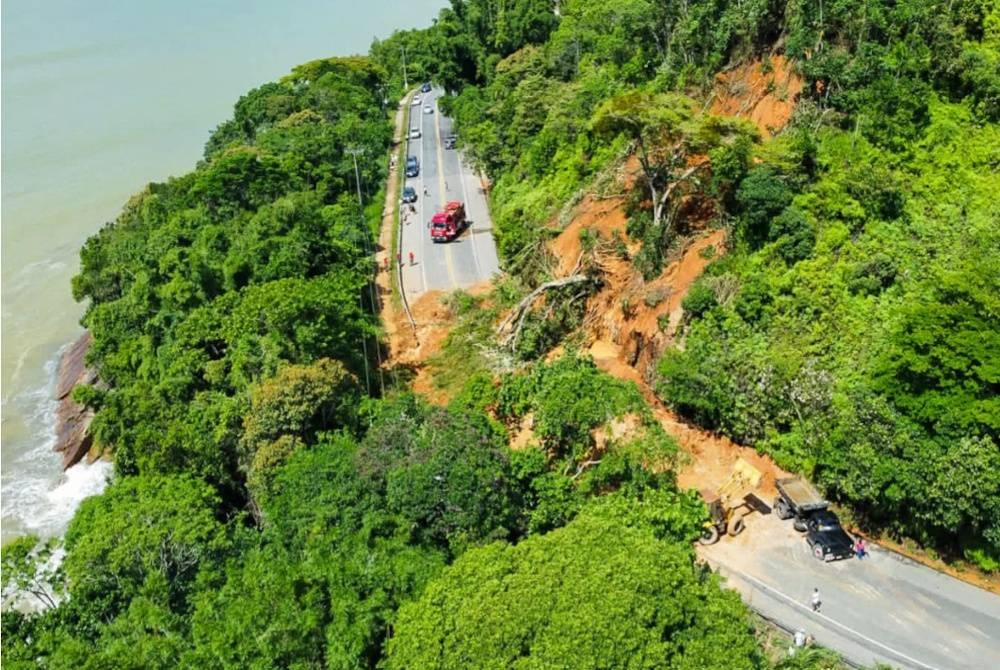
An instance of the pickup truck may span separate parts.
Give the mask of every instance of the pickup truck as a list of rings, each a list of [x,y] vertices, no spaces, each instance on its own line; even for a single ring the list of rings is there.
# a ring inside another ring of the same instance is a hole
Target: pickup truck
[[[806,533],[806,539],[814,556],[819,560],[828,561],[850,557],[853,553],[853,540],[843,529],[836,514],[829,510],[829,502],[825,500],[812,484],[802,477],[797,476],[778,479],[775,484],[779,494],[773,506],[775,513],[782,520],[794,517],[793,524],[796,530]]]
[[[854,541],[843,529],[837,516],[831,511],[825,510],[812,514],[807,521],[806,539],[815,557],[820,560],[829,561],[851,557],[854,553]]]

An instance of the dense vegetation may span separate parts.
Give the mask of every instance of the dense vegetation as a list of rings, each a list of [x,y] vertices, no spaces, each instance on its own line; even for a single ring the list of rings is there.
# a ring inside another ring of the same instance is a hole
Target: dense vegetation
[[[644,0],[548,0],[455,0],[427,30],[396,33],[362,57],[315,61],[246,94],[212,135],[196,170],[134,196],[117,220],[86,242],[73,288],[95,340],[89,358],[104,383],[75,393],[96,411],[92,435],[115,459],[115,481],[81,506],[64,539],[62,564],[52,562],[59,542],[16,541],[3,549],[3,593],[18,590],[46,607],[31,614],[8,608],[2,615],[3,662],[11,667],[359,668],[549,666],[772,667],[754,638],[747,610],[695,562],[690,544],[706,515],[694,494],[678,491],[670,468],[676,452],[633,385],[611,380],[572,348],[547,363],[537,360],[580,322],[580,300],[528,324],[501,373],[472,342],[492,331],[492,317],[551,273],[545,243],[587,189],[602,190],[630,154],[637,157],[628,233],[643,244],[631,261],[649,278],[693,225],[679,202],[698,202],[729,230],[731,245],[688,296],[684,347],[663,354],[656,391],[689,418],[774,454],[783,464],[813,475],[864,522],[963,553],[988,568],[1000,561],[1000,370],[998,193],[1000,13],[985,2],[771,1],[659,3]],[[512,275],[489,299],[452,298],[468,317],[449,342],[453,404],[438,409],[405,392],[383,365],[371,239],[379,217],[392,126],[381,101],[401,93],[400,48],[405,46],[412,80],[422,75],[445,84],[464,148],[490,176],[500,251]],[[790,127],[768,141],[746,123],[705,114],[704,96],[721,67],[778,49],[796,60],[807,84]],[[831,667],[823,656],[802,655],[778,667]],[[354,149],[368,208],[355,201]],[[527,426],[533,439],[516,451],[506,445]]]
[[[493,178],[492,206],[505,266],[530,286],[550,277],[552,263],[542,242],[557,234],[584,192],[607,189],[607,172],[632,154],[640,168],[628,203],[630,235],[644,244],[632,261],[647,277],[655,276],[692,223],[682,204],[699,201],[697,223],[727,227],[730,247],[687,296],[683,346],[665,351],[656,383],[661,398],[690,419],[775,456],[783,466],[814,477],[866,527],[908,537],[991,570],[1000,568],[1000,302],[1000,237],[996,199],[1000,143],[1000,15],[994,3],[972,0],[948,3],[866,0],[831,2],[654,3],[647,0],[561,1],[556,21],[541,0],[504,7],[473,0],[443,11],[434,40],[409,32],[392,39],[425,56],[421,65],[456,93],[450,101],[466,149]],[[775,51],[791,58],[805,84],[790,125],[768,141],[746,126],[703,113],[715,73],[728,64],[758,57],[765,74]],[[527,355],[540,355],[553,343],[549,337]],[[564,308],[555,318],[580,322]]]

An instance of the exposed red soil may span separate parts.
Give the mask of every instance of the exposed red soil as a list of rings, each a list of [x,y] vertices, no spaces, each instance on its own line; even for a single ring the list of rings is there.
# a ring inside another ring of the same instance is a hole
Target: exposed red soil
[[[533,431],[534,423],[534,412],[529,412],[523,416],[519,424],[510,441],[509,447],[513,450],[520,450],[537,444],[536,437]]]
[[[792,115],[796,100],[804,85],[803,78],[794,71],[793,64],[782,55],[778,54],[769,57],[767,66],[760,60],[751,61],[716,76],[711,112],[720,116],[733,116],[747,119],[756,124],[766,138],[772,136],[787,124]]]
[[[426,362],[440,351],[455,321],[454,316],[444,303],[445,293],[440,291],[433,291],[422,296],[411,304],[411,313],[417,326],[415,332],[403,314],[399,328],[407,330],[408,335],[398,340],[397,344],[400,348],[393,353],[393,358],[397,363],[412,367],[416,372],[412,389],[433,404],[446,405],[449,399],[442,390],[438,389],[433,383]]]
[[[588,339],[588,351],[598,367],[614,377],[635,383],[666,432],[677,440],[681,450],[677,483],[683,488],[714,491],[727,480],[737,459],[742,457],[763,474],[757,494],[769,502],[776,494],[775,479],[788,474],[767,457],[723,437],[686,423],[659,401],[652,389],[653,365],[666,346],[678,340],[683,314],[681,302],[710,259],[725,252],[725,231],[717,230],[696,232],[713,213],[694,201],[682,212],[685,228],[696,231],[686,239],[680,251],[659,276],[647,282],[635,270],[631,260],[641,245],[627,237],[623,197],[598,198],[590,195],[578,205],[571,222],[548,246],[557,262],[554,275],[561,278],[588,266],[599,268],[605,285],[589,300],[583,329]],[[755,123],[765,136],[771,136],[788,123],[803,82],[783,55],[771,56],[769,73],[759,60],[718,75],[711,109],[713,114],[745,117]],[[410,306],[417,326],[415,331],[399,308],[389,304],[383,311],[394,364],[411,365],[417,372],[412,388],[432,402],[443,404],[448,400],[432,383],[425,362],[440,350],[455,319],[442,301],[443,293],[428,293]],[[878,537],[878,542],[929,566],[1000,594],[1000,576],[990,577],[973,570],[962,570]],[[512,448],[525,448],[536,441],[530,413],[518,424],[511,441]],[[625,192],[632,187],[639,173],[638,162],[633,155],[619,169],[619,182]],[[617,429],[609,426],[595,435],[596,440],[614,437],[615,430],[631,430],[628,420]],[[579,235],[587,229],[597,242],[586,252]],[[544,357],[549,361],[563,351],[559,346]],[[485,283],[476,292],[490,290]],[[714,254],[705,253],[714,246]]]
[[[550,243],[550,249],[558,261],[557,276],[564,276],[591,262],[599,268],[604,285],[588,302],[584,328],[589,339],[588,351],[599,367],[616,378],[632,381],[637,385],[664,429],[678,441],[683,453],[678,479],[681,486],[699,489],[717,489],[728,477],[737,458],[742,457],[764,473],[759,493],[765,497],[774,496],[774,479],[785,474],[770,459],[721,437],[686,424],[660,402],[650,386],[655,362],[665,347],[677,337],[683,313],[681,303],[692,285],[709,261],[706,249],[713,246],[715,256],[725,252],[725,230],[703,231],[687,239],[678,258],[667,265],[658,277],[647,281],[635,269],[631,259],[640,244],[628,239],[622,198],[595,199],[589,195],[579,204],[574,220]],[[590,251],[584,250],[580,235],[585,229],[596,242]],[[634,170],[625,168],[625,176],[634,176]],[[701,221],[694,221],[692,227],[697,227]]]
[[[412,369],[415,373],[412,389],[433,404],[446,405],[449,399],[446,393],[434,385],[427,363],[434,355],[440,352],[449,333],[456,321],[455,316],[446,304],[447,293],[440,291],[431,291],[420,296],[409,305],[415,328],[403,309],[391,301],[383,301],[383,321],[389,346],[389,356],[385,364],[388,367],[398,366]],[[469,288],[466,292],[472,295],[483,295],[492,288],[488,281]]]

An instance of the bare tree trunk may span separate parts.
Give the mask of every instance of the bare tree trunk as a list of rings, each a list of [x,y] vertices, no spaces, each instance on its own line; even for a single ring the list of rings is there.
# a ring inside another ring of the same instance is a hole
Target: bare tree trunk
[[[654,199],[654,226],[660,227],[663,222],[664,214],[670,198],[676,188],[687,181],[698,171],[705,166],[705,162],[703,161],[690,167],[675,179],[665,188],[658,201]]]
[[[502,335],[505,331],[510,331],[500,344],[504,346],[514,347],[531,306],[535,299],[548,290],[591,280],[588,276],[583,274],[577,274],[548,282],[536,288],[517,305],[508,317],[501,322],[496,331],[498,335]],[[511,327],[516,321],[516,326]]]

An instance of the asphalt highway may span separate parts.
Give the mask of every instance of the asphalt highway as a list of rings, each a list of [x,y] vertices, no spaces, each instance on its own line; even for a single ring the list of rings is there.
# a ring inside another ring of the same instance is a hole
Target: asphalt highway
[[[1000,668],[1000,597],[916,563],[900,555],[870,544],[871,555],[863,560],[849,559],[826,564],[813,558],[802,534],[793,530],[790,522],[781,522],[775,515],[749,516],[747,530],[736,538],[724,538],[712,547],[699,547],[699,554],[720,571],[750,606],[791,630],[801,627],[822,645],[835,650],[857,665],[870,666],[877,662],[909,670],[983,670]],[[809,604],[813,588],[819,588],[822,604],[819,612],[813,612]]]
[[[458,149],[445,149],[443,140],[452,132],[452,119],[441,115],[437,103],[442,90],[434,89],[422,95],[421,103],[410,106],[410,128],[420,128],[421,138],[407,140],[407,155],[416,156],[420,162],[420,174],[414,178],[407,178],[405,184],[414,188],[418,195],[415,214],[406,214],[408,207],[403,205],[401,254],[403,286],[408,299],[412,300],[431,290],[449,291],[467,288],[491,278],[500,271],[485,194],[479,178],[471,168],[463,162]],[[464,202],[470,224],[460,236],[448,243],[435,243],[431,240],[428,226],[431,218],[450,199]],[[425,114],[424,105],[430,105],[432,111]],[[410,252],[414,260],[410,264]]]

